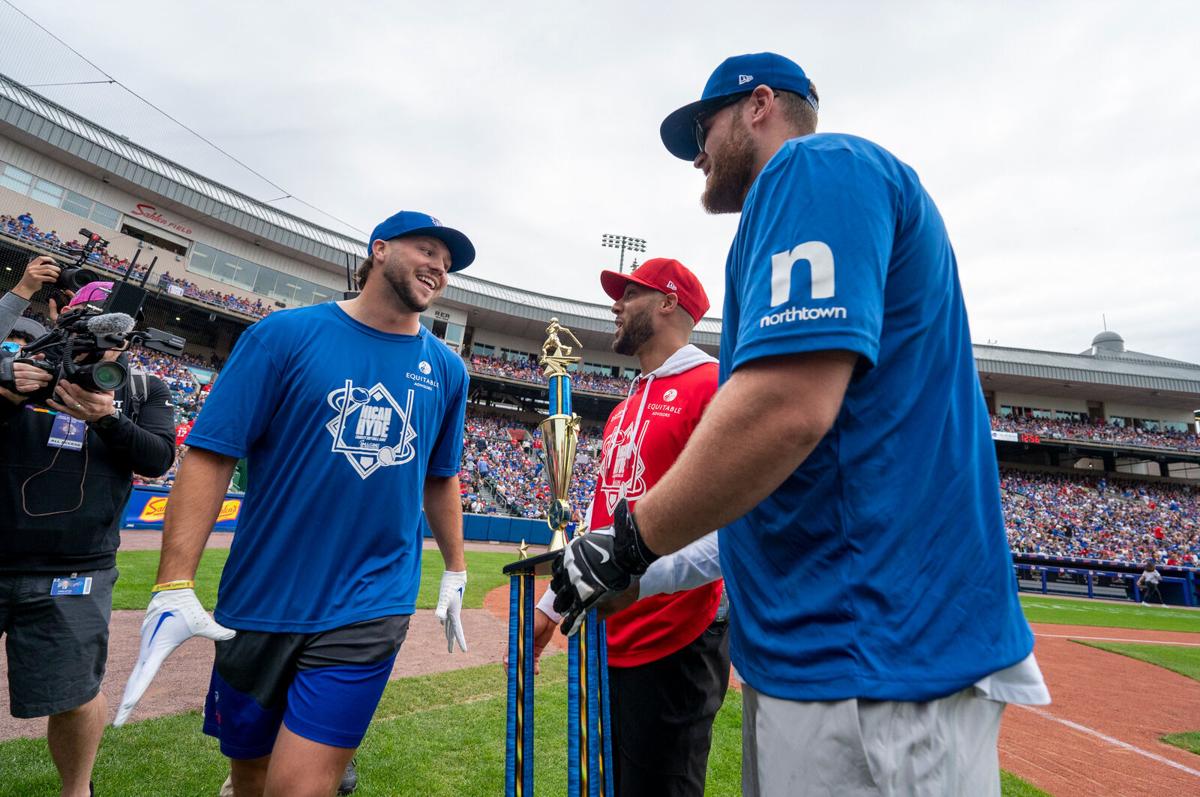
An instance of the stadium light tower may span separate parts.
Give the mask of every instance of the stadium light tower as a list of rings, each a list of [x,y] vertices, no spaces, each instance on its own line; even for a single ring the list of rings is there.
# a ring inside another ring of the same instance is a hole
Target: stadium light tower
[[[616,248],[620,249],[619,273],[623,273],[623,268],[624,256],[626,251],[645,253],[646,241],[643,239],[622,235],[604,234],[602,237],[602,246],[610,248]]]

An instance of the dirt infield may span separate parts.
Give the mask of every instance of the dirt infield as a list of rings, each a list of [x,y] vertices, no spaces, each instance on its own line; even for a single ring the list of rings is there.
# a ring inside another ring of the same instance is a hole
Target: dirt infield
[[[397,659],[391,679],[493,663],[499,666],[507,637],[506,620],[485,609],[463,611],[464,629],[469,648],[468,652],[447,653],[444,633],[431,610],[418,610],[413,616],[407,639]],[[202,708],[211,672],[214,644],[204,639],[191,639],[174,652],[164,665],[139,705],[134,719],[143,719]],[[114,716],[126,682],[136,660],[144,611],[114,611],[111,623],[108,668],[101,688],[108,700],[110,721]],[[10,717],[6,657],[0,654],[0,741],[18,737],[40,737],[45,735],[46,719],[22,720]],[[122,535],[122,550],[158,549],[161,535],[154,531],[124,531]],[[229,547],[233,534],[212,534],[208,547]],[[479,550],[516,550],[515,546],[479,544]]]
[[[1126,797],[1200,794],[1200,757],[1158,740],[1166,733],[1200,730],[1200,682],[1138,660],[1079,644],[1071,639],[1200,644],[1200,634],[1038,624],[1033,626],[1037,639],[1035,651],[1052,694],[1053,704],[1045,707],[1008,707],[1003,721],[1000,744],[1002,766],[1056,797],[1098,797],[1110,795]]]

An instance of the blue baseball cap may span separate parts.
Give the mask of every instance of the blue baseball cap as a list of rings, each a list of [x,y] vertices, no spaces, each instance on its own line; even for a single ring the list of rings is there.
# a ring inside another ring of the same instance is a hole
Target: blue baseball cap
[[[816,101],[810,94],[810,82],[802,68],[784,56],[768,52],[731,56],[721,63],[708,79],[700,99],[675,111],[666,117],[659,128],[662,141],[670,153],[681,159],[692,161],[699,155],[695,132],[695,123],[697,119],[726,104],[733,98],[748,94],[761,84],[774,89],[792,92],[804,97],[816,108]]]
[[[474,261],[476,254],[474,246],[462,232],[443,226],[439,220],[427,214],[415,211],[400,211],[376,226],[369,239],[367,249],[370,254],[374,240],[390,240],[402,237],[421,235],[432,237],[441,240],[448,248],[451,259],[450,273],[464,269]]]

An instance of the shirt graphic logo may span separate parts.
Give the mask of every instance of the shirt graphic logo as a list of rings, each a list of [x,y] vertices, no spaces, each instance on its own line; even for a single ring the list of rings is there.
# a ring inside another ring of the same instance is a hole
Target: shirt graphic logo
[[[633,426],[615,432],[604,441],[600,478],[600,490],[604,494],[606,507],[610,513],[622,497],[631,500],[639,499],[647,490],[644,478],[645,464],[639,452],[649,426],[649,421],[645,421],[635,441]]]
[[[743,85],[753,80],[753,76],[751,75],[740,74],[738,77],[738,86]]]
[[[771,259],[770,307],[775,308],[788,302],[792,295],[792,287],[796,264],[803,262],[809,265],[810,293],[812,299],[829,299],[835,296],[835,269],[833,253],[826,243],[819,241],[810,241],[773,255]],[[760,318],[759,327],[763,328],[779,324],[830,318],[846,319],[848,315],[847,307],[811,307],[792,305],[778,312],[770,313]]]
[[[667,402],[671,402],[678,396],[678,391],[673,388],[666,391],[663,395],[663,400]]]
[[[822,241],[811,241],[797,245],[794,249],[773,254],[771,260],[771,306],[774,307],[787,302],[791,295],[791,284],[795,265],[800,262],[807,262],[809,266],[812,299],[832,298],[835,294],[835,271],[833,254],[829,246]]]
[[[429,375],[432,369],[430,365],[427,361],[422,360],[419,364],[418,368],[421,373],[425,375]]]
[[[343,388],[331,391],[327,397],[328,404],[337,414],[326,426],[333,438],[331,452],[343,455],[363,480],[381,467],[402,465],[414,460],[416,451],[412,441],[418,436],[412,426],[414,389],[407,390],[406,404],[402,407],[380,382],[369,389],[354,386],[352,380],[346,380]]]

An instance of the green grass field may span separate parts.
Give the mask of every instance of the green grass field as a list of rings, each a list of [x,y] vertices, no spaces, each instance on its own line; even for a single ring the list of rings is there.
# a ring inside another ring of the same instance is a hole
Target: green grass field
[[[1200,755],[1200,731],[1194,732],[1169,734],[1161,737],[1163,742],[1176,746],[1193,753]]]
[[[1030,622],[1071,625],[1189,632],[1200,633],[1200,610],[1182,608],[1144,607],[1134,604],[1123,604],[1083,599],[1071,599],[1022,595],[1020,599],[1026,616]]]
[[[506,688],[502,667],[494,665],[396,681],[389,684],[359,755],[361,797],[495,795],[503,793]],[[202,735],[200,714],[193,712],[106,729],[94,776],[98,794],[130,797],[170,795],[214,797],[228,770],[214,740]],[[560,795],[566,792],[565,763],[566,714],[565,697],[566,655],[546,655],[538,681],[535,756],[537,795]],[[0,780],[0,797],[50,797],[57,794],[57,779],[43,740],[18,740],[0,743],[0,761],[4,761],[4,775]],[[730,797],[740,794],[741,705],[738,694],[731,690],[715,724],[705,794]],[[1006,773],[1003,779],[1004,797],[1044,797],[1044,793]]]
[[[504,676],[498,665],[395,681],[388,686],[359,757],[363,796],[497,794],[502,792],[505,694]],[[96,770],[96,780],[102,794],[159,795],[169,781],[169,794],[215,796],[227,769],[214,741],[200,734],[200,715],[192,713],[150,720],[106,732]],[[1022,604],[1031,622],[1200,632],[1200,612],[1022,595]],[[565,790],[565,655],[546,656],[538,683],[538,728],[536,750],[538,795],[562,794]],[[4,775],[0,780],[0,797],[55,794],[57,780],[43,740],[15,740],[0,744]],[[716,720],[706,794],[735,795],[740,793],[741,704],[732,690]],[[121,576],[114,594],[114,608],[139,610],[146,606],[158,564],[158,551],[128,551],[117,554]],[[471,552],[466,554],[470,578],[464,606],[478,609],[488,591],[508,582],[499,569],[514,558],[510,552]],[[228,551],[211,548],[204,553],[197,576],[197,593],[208,608],[214,606],[219,579]],[[425,552],[418,608],[434,608],[442,564],[436,550]],[[1104,646],[1099,647],[1144,658],[1116,647],[1159,648],[1144,659],[1174,669],[1181,666],[1200,671],[1200,664],[1188,657],[1174,658],[1175,649],[1162,646]],[[1009,773],[1001,773],[1004,797],[1044,797],[1048,795]],[[1200,753],[1200,733],[1175,735],[1165,740]]]
[[[1200,648],[1155,644],[1125,643],[1085,640],[1076,640],[1077,643],[1123,655],[1159,666],[1196,680],[1200,681]]]
[[[154,584],[160,553],[155,550],[117,552],[117,561],[120,577],[114,589],[113,609],[144,609],[150,600],[150,591]],[[468,583],[464,603],[464,608],[481,608],[484,596],[492,589],[507,583],[507,578],[501,572],[501,568],[515,558],[510,552],[487,552],[467,551],[466,556],[468,572]],[[211,610],[215,604],[220,576],[228,555],[227,549],[205,549],[196,577],[196,592],[203,605]],[[417,600],[417,608],[435,609],[443,564],[440,554],[435,550],[426,550],[422,558],[422,572],[421,585]]]

